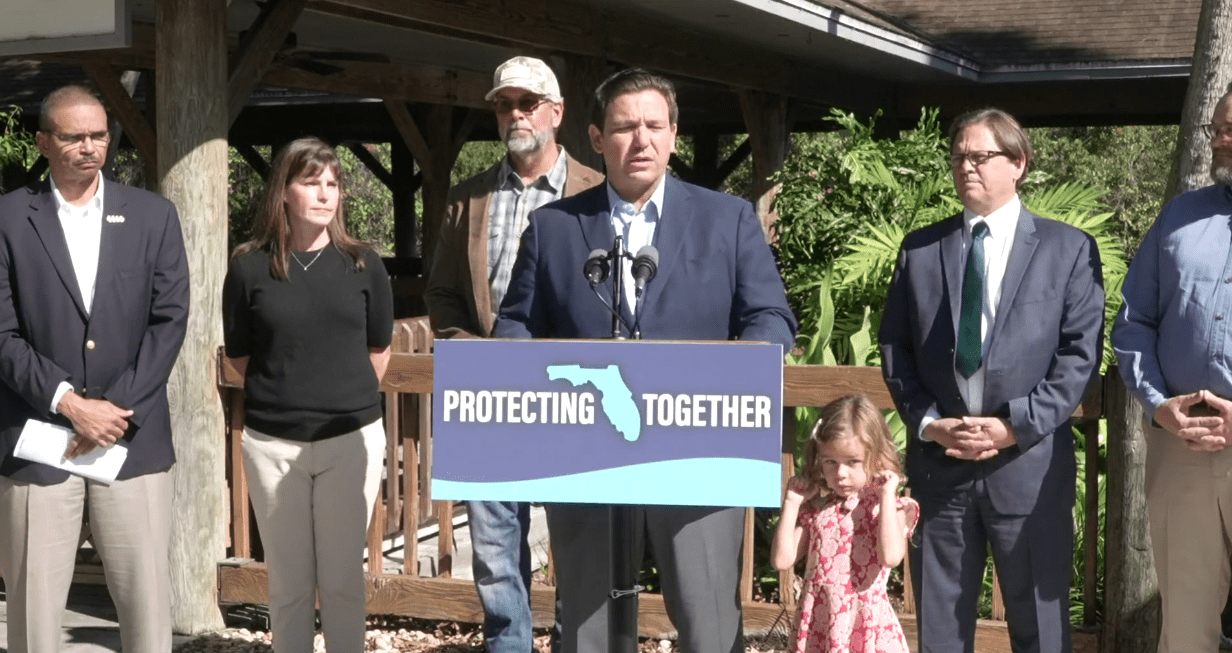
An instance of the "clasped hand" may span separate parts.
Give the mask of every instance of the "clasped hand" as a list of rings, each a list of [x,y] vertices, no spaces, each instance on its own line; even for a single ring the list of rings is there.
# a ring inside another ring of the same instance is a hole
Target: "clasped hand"
[[[70,420],[76,435],[70,442],[64,456],[71,459],[87,453],[97,447],[105,448],[111,446],[124,435],[129,425],[128,418],[133,415],[133,411],[121,408],[106,400],[83,398],[69,391],[63,395],[58,406],[59,412]]]
[[[1000,418],[965,416],[960,418],[939,418],[929,423],[924,431],[928,438],[944,447],[946,455],[966,460],[980,461],[988,459],[998,454],[1000,450],[1015,444],[1016,439],[1012,429],[1006,421]]]
[[[1202,390],[1194,393],[1172,397],[1159,406],[1153,417],[1156,423],[1169,432],[1182,438],[1188,448],[1195,451],[1216,452],[1228,447],[1229,439],[1232,434],[1232,403],[1206,390]]]

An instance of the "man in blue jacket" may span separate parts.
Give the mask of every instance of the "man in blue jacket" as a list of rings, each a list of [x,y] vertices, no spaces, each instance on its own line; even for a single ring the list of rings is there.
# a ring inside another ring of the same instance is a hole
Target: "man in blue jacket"
[[[530,217],[494,331],[496,337],[547,338],[604,338],[612,335],[611,316],[581,272],[592,249],[610,250],[618,233],[630,252],[652,244],[659,252],[658,274],[647,286],[638,312],[632,274],[626,265],[623,295],[614,298],[610,284],[599,285],[601,300],[619,312],[624,336],[639,325],[644,338],[659,340],[750,340],[792,345],[796,327],[781,280],[753,207],[746,201],[678,181],[666,173],[669,156],[675,149],[678,110],[670,81],[635,68],[615,74],[600,86],[590,132],[592,145],[605,159],[609,183],[537,210]],[[737,508],[656,506],[636,509],[635,530],[649,537],[659,565],[668,612],[678,630],[680,646],[689,653],[733,653],[744,650],[738,584],[744,510]],[[548,519],[560,594],[563,653],[607,650],[610,541],[607,506],[550,505]]]
[[[100,172],[111,136],[104,106],[85,88],[71,85],[53,92],[43,102],[36,144],[49,162],[50,178],[0,197],[0,563],[6,588],[9,653],[58,651],[62,616],[73,571],[84,506],[88,504],[92,532],[118,612],[123,650],[129,653],[166,653],[171,647],[170,587],[168,550],[171,518],[169,469],[174,461],[166,383],[185,336],[189,294],[188,268],[176,208],[161,196],[104,180]],[[107,485],[14,457],[14,447],[25,423],[31,419],[71,428],[75,437],[66,454],[69,458],[99,447],[125,447],[128,454],[115,482]]]

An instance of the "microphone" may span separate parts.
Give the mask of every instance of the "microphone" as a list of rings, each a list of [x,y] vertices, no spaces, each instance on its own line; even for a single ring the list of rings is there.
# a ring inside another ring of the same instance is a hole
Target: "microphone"
[[[610,265],[608,259],[610,253],[602,249],[594,249],[590,253],[584,265],[584,274],[592,287],[602,283],[607,279],[610,273]]]
[[[656,277],[659,258],[659,253],[655,247],[648,245],[640,248],[634,257],[632,265],[632,274],[635,284],[635,295],[640,296],[644,289],[645,284]]]

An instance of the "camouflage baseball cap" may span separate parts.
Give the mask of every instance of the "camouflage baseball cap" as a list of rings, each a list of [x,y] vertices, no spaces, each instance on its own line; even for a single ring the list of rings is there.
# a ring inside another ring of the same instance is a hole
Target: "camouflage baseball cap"
[[[540,59],[523,56],[518,56],[510,59],[499,66],[495,71],[493,81],[494,87],[484,98],[489,101],[502,89],[513,87],[522,89],[540,95],[553,102],[561,102],[560,90],[556,77],[550,67]]]

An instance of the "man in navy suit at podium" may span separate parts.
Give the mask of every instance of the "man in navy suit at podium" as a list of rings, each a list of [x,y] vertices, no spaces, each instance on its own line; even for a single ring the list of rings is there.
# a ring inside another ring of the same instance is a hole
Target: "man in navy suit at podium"
[[[645,339],[766,341],[791,348],[797,326],[761,225],[750,202],[682,182],[666,174],[669,156],[675,149],[678,111],[671,82],[643,70],[631,69],[613,75],[598,88],[590,135],[593,147],[604,156],[609,183],[532,212],[494,330],[496,338],[603,338],[612,336],[612,316],[604,302],[620,313],[620,332],[627,336],[638,326]],[[649,537],[661,574],[664,598],[683,650],[690,653],[743,651],[743,639],[738,582],[744,517],[741,508],[649,506],[636,508],[633,527],[639,546]],[[563,653],[607,651],[610,542],[607,505],[552,505],[547,514],[560,595]],[[630,253],[652,245],[659,253],[656,276],[648,282],[638,311],[632,271],[624,265],[622,296],[613,297],[611,281],[598,286],[599,298],[582,272],[591,251],[612,249],[617,233]]]

